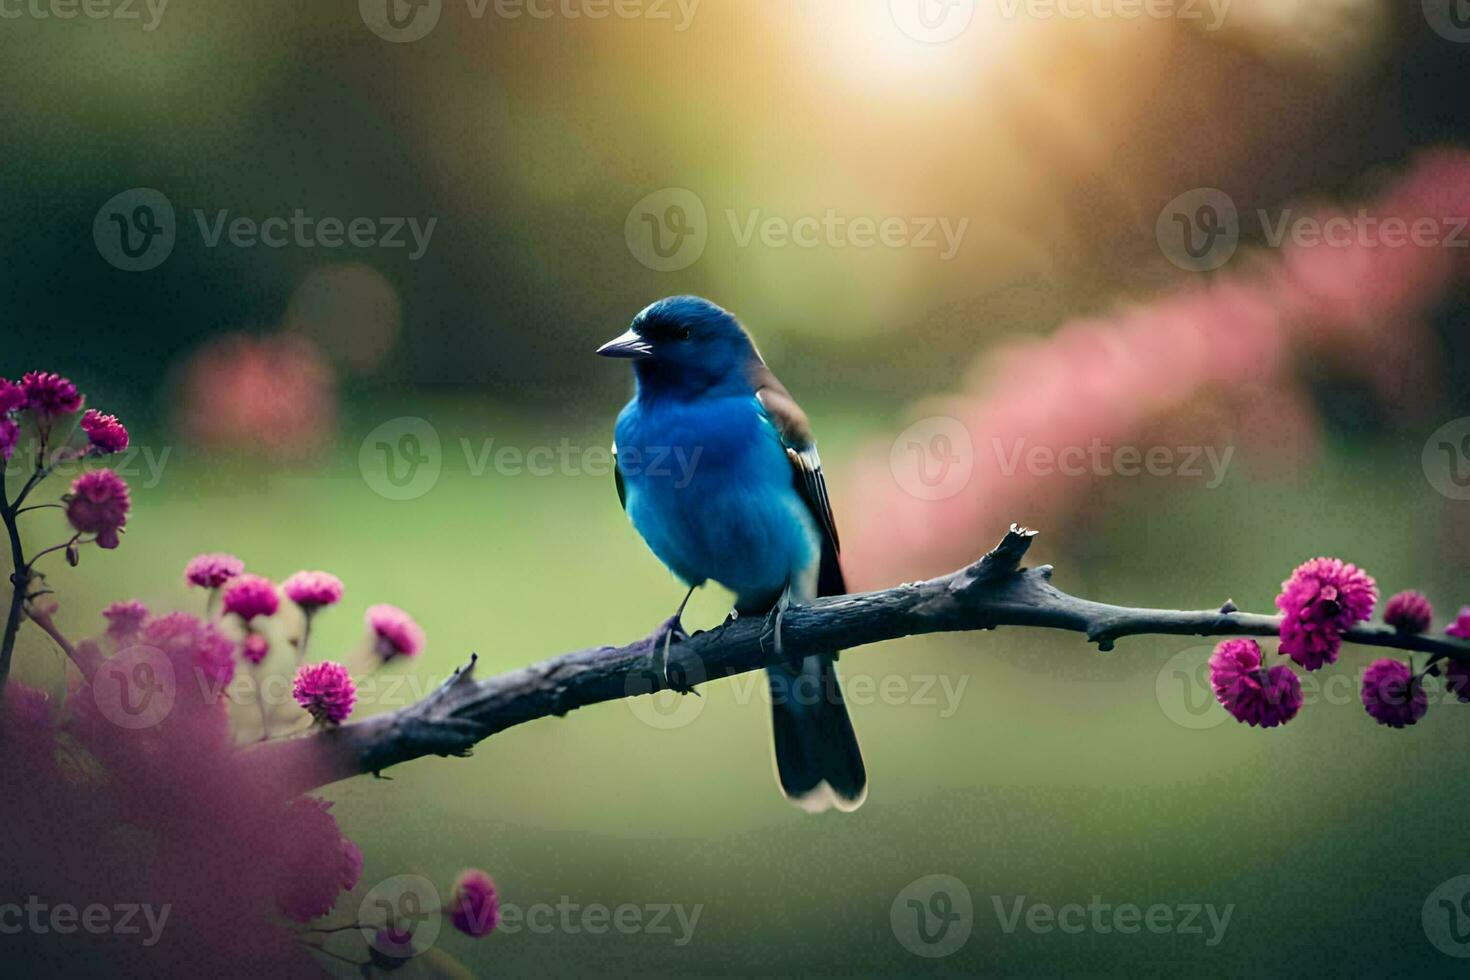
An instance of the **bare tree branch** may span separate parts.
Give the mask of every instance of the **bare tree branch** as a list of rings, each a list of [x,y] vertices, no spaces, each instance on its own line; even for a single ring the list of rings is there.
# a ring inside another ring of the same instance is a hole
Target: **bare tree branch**
[[[1239,612],[1230,601],[1219,610],[1187,611],[1122,607],[1075,597],[1052,586],[1052,567],[1020,568],[1035,531],[1013,526],[998,546],[974,564],[943,577],[880,591],[826,598],[790,608],[784,615],[782,633],[785,657],[853,647],[909,635],[1013,626],[1046,628],[1081,633],[1106,652],[1120,638],[1138,635],[1277,636],[1281,617]],[[653,665],[653,636],[625,646],[592,648],[568,653],[482,681],[473,680],[474,657],[428,697],[404,709],[294,739],[264,743],[244,751],[245,762],[279,774],[291,794],[355,775],[376,772],[425,755],[467,755],[475,743],[513,726],[596,703],[652,694],[669,686]],[[669,674],[687,687],[776,664],[767,622],[748,616],[672,645]],[[1343,635],[1350,643],[1429,653],[1432,659],[1470,659],[1470,644],[1426,635],[1403,635],[1386,626],[1360,626]]]

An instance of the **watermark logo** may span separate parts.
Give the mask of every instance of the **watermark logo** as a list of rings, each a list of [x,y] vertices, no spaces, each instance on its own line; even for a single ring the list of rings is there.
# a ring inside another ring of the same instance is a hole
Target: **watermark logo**
[[[364,22],[372,32],[384,40],[393,43],[409,43],[420,40],[432,32],[441,18],[443,0],[359,0],[359,11]]]
[[[1155,693],[1159,706],[1168,719],[1183,728],[1194,730],[1213,729],[1229,719],[1229,715],[1214,696],[1208,662],[1214,647],[1207,645],[1197,645],[1175,654],[1163,665],[1156,677]]]
[[[1175,198],[1164,207],[1156,222],[1156,237],[1164,256],[1181,269],[1196,272],[1214,271],[1224,266],[1235,255],[1240,239],[1240,222],[1238,210],[1228,194],[1216,188],[1197,188]]]
[[[1470,500],[1470,416],[1448,422],[1429,437],[1423,448],[1421,462],[1426,479],[1435,490],[1449,499],[1463,501]]]
[[[357,911],[363,937],[369,945],[388,956],[401,959],[422,953],[434,944],[442,927],[442,899],[435,885],[423,876],[405,874],[394,876],[376,884],[363,898]]]
[[[1422,906],[1421,921],[1424,933],[1434,947],[1446,955],[1457,958],[1470,958],[1470,875],[1461,875],[1445,881],[1430,893]]]
[[[359,469],[366,483],[375,492],[388,500],[403,501],[416,499],[425,495],[436,485],[442,471],[443,455],[439,434],[431,423],[420,417],[399,417],[383,423],[370,432],[361,444],[359,452]]]
[[[894,935],[902,946],[914,955],[926,958],[941,958],[955,953],[965,945],[973,929],[974,915],[972,895],[967,885],[953,875],[931,874],[915,880],[904,887],[895,898],[890,909],[890,924]]]
[[[1422,0],[1424,16],[1434,31],[1448,40],[1458,43],[1470,43],[1470,0]]]
[[[943,44],[954,40],[966,31],[973,19],[976,8],[975,0],[889,0],[890,13],[898,29],[911,39],[928,44]]]
[[[968,428],[958,420],[948,416],[935,416],[919,420],[907,428],[895,439],[890,451],[890,469],[899,486],[906,492],[919,499],[933,501],[951,498],[964,490],[970,482],[975,462],[974,446]]]
[[[124,272],[141,272],[151,270],[161,264],[172,254],[177,238],[176,216],[172,204],[164,194],[151,188],[133,188],[115,195],[101,207],[94,218],[93,235],[99,254],[110,264]]]
[[[664,188],[647,195],[635,204],[625,219],[624,238],[631,255],[645,267],[660,272],[680,271],[692,265],[702,256],[708,240],[709,224],[703,202],[695,193],[683,188]]]
[[[671,648],[668,675],[671,683],[677,690],[661,690],[654,693],[660,679],[653,666],[629,672],[625,680],[625,697],[623,702],[638,719],[653,728],[661,730],[672,730],[688,726],[703,713],[706,699],[693,693],[685,693],[707,679],[702,660],[697,657],[679,657]],[[662,647],[661,641],[659,651],[655,653],[655,659],[661,663]]]
[[[172,710],[177,694],[177,683],[172,662],[161,650],[147,646],[133,646],[121,651],[104,663],[97,671],[91,685],[94,701],[101,714],[120,728],[131,730],[150,728],[162,722]]]

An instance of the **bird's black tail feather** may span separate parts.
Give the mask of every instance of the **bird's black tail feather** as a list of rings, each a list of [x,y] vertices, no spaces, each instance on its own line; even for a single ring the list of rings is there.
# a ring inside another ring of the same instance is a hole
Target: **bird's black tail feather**
[[[866,799],[866,773],[857,739],[844,702],[832,655],[805,656],[798,668],[785,666],[767,668],[771,694],[775,760],[778,778],[784,793],[793,804],[809,812],[821,812],[834,807],[845,812],[857,809]]]

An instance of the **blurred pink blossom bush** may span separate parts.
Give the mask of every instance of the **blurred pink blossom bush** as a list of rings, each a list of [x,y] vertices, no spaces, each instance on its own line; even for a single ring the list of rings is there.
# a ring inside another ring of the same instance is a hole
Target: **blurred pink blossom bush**
[[[890,443],[876,444],[859,460],[845,501],[856,517],[844,522],[848,581],[862,589],[932,575],[974,558],[977,547],[1012,520],[1052,524],[1074,518],[1101,486],[1097,477],[1035,473],[1014,450],[1041,447],[1053,453],[1092,446],[1237,446],[1245,466],[1287,473],[1318,448],[1320,421],[1298,367],[1304,357],[1369,385],[1386,411],[1404,418],[1423,408],[1437,388],[1437,357],[1427,315],[1466,274],[1466,250],[1410,241],[1399,247],[1366,238],[1343,245],[1302,246],[1288,238],[1277,255],[1254,257],[1245,267],[1146,304],[1068,323],[1051,337],[1015,343],[983,356],[964,391],[917,404],[912,415],[952,417],[970,435],[974,468],[963,488],[940,499],[920,499],[893,473]],[[1470,215],[1470,153],[1447,151],[1428,154],[1366,210],[1375,218],[1430,219],[1443,226],[1448,217]],[[1344,212],[1320,210],[1319,220]]]
[[[49,475],[62,462],[109,455],[128,446],[128,432],[116,418],[89,410],[80,428],[89,444],[73,449],[59,419],[82,410],[85,401],[70,380],[34,371],[16,385],[0,377],[0,518],[19,547],[0,653],[0,878],[8,901],[50,909],[142,908],[137,929],[24,929],[5,938],[5,966],[18,971],[34,965],[53,975],[96,973],[102,963],[114,975],[162,977],[235,976],[320,977],[324,942],[336,938],[332,958],[357,963],[363,976],[401,966],[413,954],[414,921],[359,922],[371,910],[346,900],[363,876],[364,856],[339,825],[327,800],[299,795],[295,787],[315,784],[310,773],[269,771],[243,763],[244,745],[299,732],[304,724],[333,727],[347,720],[355,703],[353,680],[341,664],[304,662],[310,620],[342,599],[342,582],[327,572],[302,572],[286,580],[285,594],[305,614],[293,669],[302,710],[281,722],[257,692],[257,705],[232,715],[238,681],[261,678],[271,648],[257,628],[283,610],[276,585],[227,553],[200,554],[185,568],[183,586],[208,590],[203,617],[182,611],[155,613],[138,600],[119,600],[102,611],[100,636],[74,642],[56,625],[54,588],[38,563],[64,549],[68,565],[79,565],[84,545],[117,549],[131,507],[127,483],[111,469],[88,470],[58,502],[71,524],[70,538],[49,548],[26,549],[21,534]],[[26,620],[48,635],[69,660],[65,697],[55,697],[8,678],[17,634]],[[468,917],[463,885],[443,913],[466,935],[481,937],[495,928],[494,893],[484,872],[467,871],[476,915]],[[384,666],[377,630],[363,632],[357,658],[371,670]],[[327,930],[309,926],[334,912],[350,919]],[[27,428],[34,438],[23,457],[13,450]],[[423,632],[401,613],[420,646]],[[262,362],[249,370],[275,370]]]

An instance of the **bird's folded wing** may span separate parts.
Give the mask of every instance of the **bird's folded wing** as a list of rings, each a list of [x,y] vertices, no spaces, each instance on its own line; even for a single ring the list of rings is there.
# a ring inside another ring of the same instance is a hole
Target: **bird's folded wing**
[[[752,379],[757,398],[776,430],[793,466],[794,484],[806,503],[823,535],[823,555],[819,595],[841,594],[845,589],[837,556],[840,550],[840,541],[820,460],[808,418],[786,389],[765,364],[759,363],[752,370]]]

